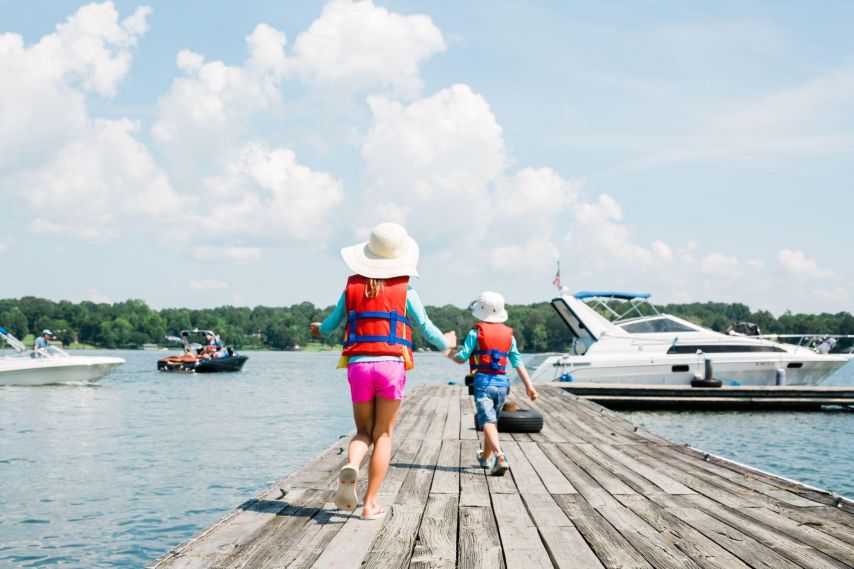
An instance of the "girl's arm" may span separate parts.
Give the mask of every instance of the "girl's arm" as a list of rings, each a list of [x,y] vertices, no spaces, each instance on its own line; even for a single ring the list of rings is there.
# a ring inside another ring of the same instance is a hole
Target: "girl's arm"
[[[334,310],[322,323],[314,322],[310,324],[310,330],[312,335],[316,337],[328,337],[341,323],[344,319],[346,310],[344,293],[342,293]]]
[[[454,331],[444,334],[431,322],[421,301],[415,289],[409,288],[407,292],[407,316],[414,325],[418,327],[429,343],[445,353],[456,343],[456,337]]]

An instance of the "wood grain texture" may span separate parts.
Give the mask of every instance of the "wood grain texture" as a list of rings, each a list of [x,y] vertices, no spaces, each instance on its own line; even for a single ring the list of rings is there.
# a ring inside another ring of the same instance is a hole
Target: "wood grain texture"
[[[392,459],[377,500],[388,508],[384,519],[369,521],[335,510],[332,500],[350,437],[339,438],[315,459],[154,562],[150,567],[171,568],[259,569],[265,567],[332,569],[391,568],[464,568],[705,569],[835,569],[854,566],[854,509],[847,501],[837,508],[829,494],[675,444],[638,428],[615,413],[550,386],[541,386],[538,402],[520,402],[544,413],[544,430],[533,434],[501,433],[501,443],[512,468],[504,477],[494,477],[475,460],[483,437],[473,429],[473,403],[462,386],[429,385],[408,392],[394,434]],[[368,462],[362,463],[356,485],[361,494],[367,485]]]

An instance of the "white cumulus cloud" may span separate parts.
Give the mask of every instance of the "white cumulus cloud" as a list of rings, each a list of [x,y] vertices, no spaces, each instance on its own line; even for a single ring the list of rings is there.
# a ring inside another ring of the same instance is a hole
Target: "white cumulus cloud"
[[[784,269],[789,273],[800,278],[820,280],[833,279],[839,276],[833,271],[820,268],[815,261],[807,257],[803,251],[797,250],[784,249],[778,252],[777,259]]]
[[[51,33],[44,36],[35,44],[27,46],[22,36],[15,33],[0,34],[0,170],[38,166],[43,158],[50,155],[91,125],[86,105],[87,93],[111,98],[128,73],[137,41],[147,30],[146,18],[150,11],[148,7],[140,7],[130,16],[122,20],[112,2],[86,4]]]
[[[738,258],[715,252],[712,252],[703,257],[700,263],[699,269],[702,273],[711,275],[722,276],[728,278],[741,276],[743,270],[742,263]]]
[[[293,69],[304,81],[321,86],[331,85],[360,89],[379,86],[392,88],[395,93],[408,97],[417,95],[422,85],[418,68],[420,63],[446,48],[443,35],[427,15],[400,15],[376,5],[371,1],[333,0],[326,4],[320,17],[304,32],[297,37],[289,63]]]
[[[127,119],[115,121],[99,119],[76,140],[63,147],[55,158],[37,171],[23,176],[29,190],[26,199],[36,214],[30,228],[37,233],[61,233],[91,240],[102,240],[117,236],[123,227],[142,226],[152,217],[174,219],[175,212],[182,208],[182,200],[172,189],[166,176],[159,168],[146,148],[134,137],[139,125]]]
[[[363,217],[366,227],[388,218],[407,224],[413,233],[430,246],[444,247],[461,237],[466,230],[479,236],[485,231],[487,216],[471,215],[480,209],[495,206],[489,199],[488,185],[505,170],[507,160],[501,129],[484,98],[465,85],[456,85],[406,106],[384,97],[375,96],[369,99],[373,121],[362,148],[367,184],[365,202],[373,204]]]
[[[323,223],[329,213],[343,198],[342,184],[327,173],[314,171],[298,163],[293,152],[286,149],[271,149],[256,143],[248,143],[236,159],[229,163],[225,174],[207,178],[204,183],[210,209],[197,223],[208,235],[253,239],[267,243],[274,242],[307,241],[324,234]]]
[[[252,118],[260,113],[269,113],[282,106],[280,84],[286,63],[284,49],[286,39],[283,33],[265,24],[259,24],[246,39],[249,55],[243,66],[230,66],[220,61],[206,61],[202,55],[184,49],[177,55],[177,65],[183,74],[174,80],[169,90],[160,100],[158,106],[158,118],[151,131],[153,138],[169,155],[174,168],[191,170],[207,167],[207,162],[221,160],[237,146],[247,131]]]

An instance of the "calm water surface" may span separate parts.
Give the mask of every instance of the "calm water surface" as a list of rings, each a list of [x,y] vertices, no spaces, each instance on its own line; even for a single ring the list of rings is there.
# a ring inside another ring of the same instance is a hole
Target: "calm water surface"
[[[353,427],[344,372],[334,370],[337,354],[253,352],[242,373],[203,376],[163,374],[154,370],[158,352],[121,352],[127,364],[94,386],[0,387],[0,567],[139,567],[154,559],[310,459]],[[676,442],[690,442],[693,446],[854,497],[852,442],[854,438],[854,413],[633,413],[626,416]],[[418,354],[418,367],[409,375],[409,386],[461,379],[461,368],[434,354]],[[850,364],[834,377],[833,383],[854,385],[854,367]]]

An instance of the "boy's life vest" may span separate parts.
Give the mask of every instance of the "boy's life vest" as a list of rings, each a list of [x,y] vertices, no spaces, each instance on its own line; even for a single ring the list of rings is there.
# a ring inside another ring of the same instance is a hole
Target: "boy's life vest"
[[[513,339],[513,329],[501,323],[493,323],[481,322],[474,325],[472,329],[477,330],[478,347],[471,352],[469,360],[471,375],[482,373],[492,375],[506,375],[506,365]]]
[[[353,275],[348,279],[344,294],[347,316],[342,355],[348,357],[358,355],[381,356],[402,356],[408,370],[413,367],[412,341],[411,323],[406,316],[407,289],[409,276],[396,277],[384,280],[375,298],[368,298],[366,294],[369,278],[359,275]]]

